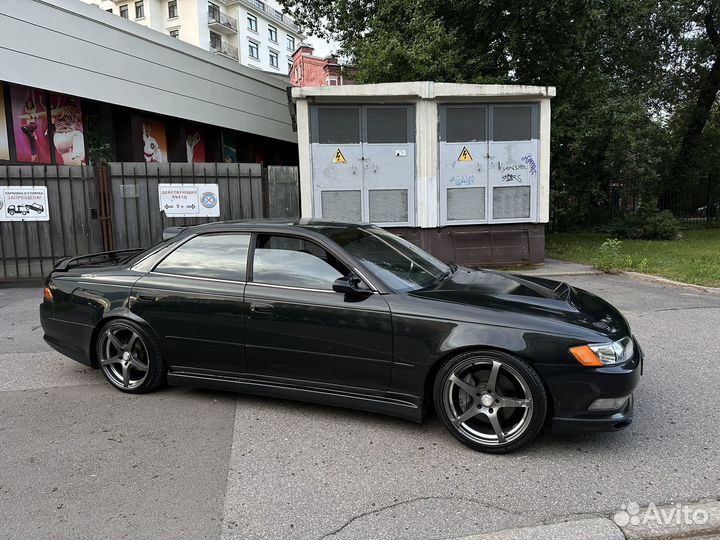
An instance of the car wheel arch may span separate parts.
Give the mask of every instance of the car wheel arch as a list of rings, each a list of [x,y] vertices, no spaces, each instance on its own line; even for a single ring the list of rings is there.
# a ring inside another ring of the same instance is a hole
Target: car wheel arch
[[[157,335],[149,324],[143,319],[129,311],[125,312],[109,314],[98,321],[95,326],[91,335],[89,349],[91,365],[94,369],[99,369],[99,364],[96,351],[97,341],[100,333],[100,329],[104,327],[107,323],[116,320],[125,320],[135,323],[139,325],[156,339],[158,339]]]
[[[495,352],[510,355],[521,359],[529,363],[534,369],[534,362],[514,351],[491,346],[481,345],[469,345],[448,351],[438,357],[428,370],[424,383],[422,400],[423,402],[423,416],[426,416],[434,407],[432,396],[434,384],[438,373],[445,364],[453,358],[464,353],[473,352],[481,353],[486,352]],[[554,398],[549,386],[543,375],[539,370],[535,369],[548,397],[546,422],[550,420],[554,415]]]

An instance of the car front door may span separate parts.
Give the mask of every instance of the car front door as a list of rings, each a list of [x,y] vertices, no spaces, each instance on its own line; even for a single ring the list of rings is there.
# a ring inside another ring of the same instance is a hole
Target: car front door
[[[131,310],[148,322],[161,341],[166,361],[173,370],[234,375],[245,371],[243,300],[250,233],[212,233],[193,236],[173,251],[136,283],[132,291]]]
[[[246,314],[246,349],[248,373],[284,382],[310,382],[319,386],[352,388],[385,392],[389,384],[392,364],[392,330],[389,306],[383,297],[376,293],[353,297],[332,291],[332,284],[337,278],[349,275],[350,271],[336,256],[316,243],[304,238],[272,234],[260,234],[255,237],[255,246],[251,253],[252,268],[245,292]]]

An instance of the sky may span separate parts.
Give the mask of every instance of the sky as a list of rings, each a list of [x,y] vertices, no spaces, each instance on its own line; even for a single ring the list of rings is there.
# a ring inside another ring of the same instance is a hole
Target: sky
[[[308,37],[306,41],[310,43],[315,49],[314,55],[322,57],[326,56],[337,50],[339,47],[339,43],[332,41],[329,42],[321,38],[314,36],[310,36],[312,37]]]

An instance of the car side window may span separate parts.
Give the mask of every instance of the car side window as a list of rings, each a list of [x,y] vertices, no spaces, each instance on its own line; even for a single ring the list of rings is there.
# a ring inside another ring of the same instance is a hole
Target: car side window
[[[229,280],[234,281],[245,281],[247,260],[250,238],[250,234],[232,233],[208,234],[196,236],[181,245],[156,266],[155,271],[175,275]]]
[[[312,242],[304,239],[278,235],[259,235],[257,245],[254,251],[252,281],[256,283],[325,290],[332,290],[332,284],[337,278],[349,275],[349,269],[333,255],[323,248]]]

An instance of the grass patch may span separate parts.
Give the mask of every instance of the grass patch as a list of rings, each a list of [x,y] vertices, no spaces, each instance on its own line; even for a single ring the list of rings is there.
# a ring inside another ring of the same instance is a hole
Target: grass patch
[[[619,268],[630,270],[638,270],[637,265],[644,261],[642,272],[682,282],[720,288],[720,229],[708,229],[706,230],[686,230],[682,232],[682,239],[673,241],[623,240],[619,249],[622,258],[626,261]],[[546,254],[547,258],[591,264],[597,259],[600,247],[608,238],[608,234],[598,233],[557,233],[546,236]]]

